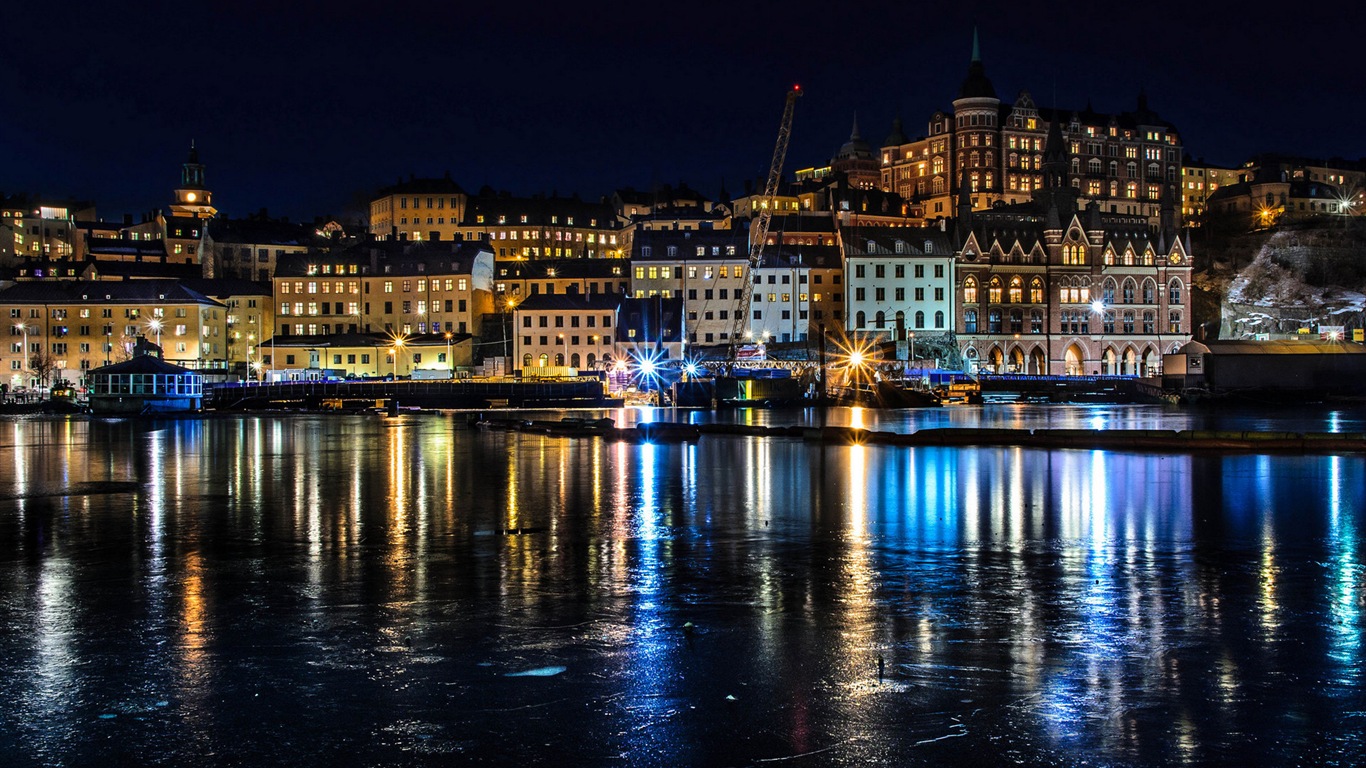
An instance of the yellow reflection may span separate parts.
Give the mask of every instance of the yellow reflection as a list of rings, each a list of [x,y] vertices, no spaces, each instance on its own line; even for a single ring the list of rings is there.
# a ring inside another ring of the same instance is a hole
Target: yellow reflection
[[[866,448],[861,445],[849,446],[849,490],[850,530],[855,540],[861,540],[866,536],[867,524],[867,487]]]

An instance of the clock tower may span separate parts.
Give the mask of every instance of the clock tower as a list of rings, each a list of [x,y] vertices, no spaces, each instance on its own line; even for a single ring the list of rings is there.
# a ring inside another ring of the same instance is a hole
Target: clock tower
[[[205,166],[199,162],[197,150],[192,141],[188,159],[182,166],[182,175],[181,184],[174,191],[175,203],[170,206],[173,215],[208,219],[216,216],[217,210],[212,205],[212,194],[205,186]]]

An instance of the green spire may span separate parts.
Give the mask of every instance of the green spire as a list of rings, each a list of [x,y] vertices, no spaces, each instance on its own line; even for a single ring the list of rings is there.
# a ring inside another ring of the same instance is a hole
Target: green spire
[[[971,62],[980,62],[981,60],[977,28],[974,26],[973,34],[972,53]]]

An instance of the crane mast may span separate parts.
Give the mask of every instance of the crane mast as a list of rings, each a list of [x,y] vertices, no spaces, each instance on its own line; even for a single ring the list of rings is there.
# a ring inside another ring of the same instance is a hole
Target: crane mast
[[[763,195],[760,201],[759,214],[753,224],[751,235],[752,244],[748,258],[749,270],[744,276],[739,305],[731,335],[731,361],[735,360],[737,347],[749,326],[754,282],[754,272],[761,265],[782,173],[790,137],[796,99],[801,95],[800,86],[794,86],[787,94],[783,115]]]

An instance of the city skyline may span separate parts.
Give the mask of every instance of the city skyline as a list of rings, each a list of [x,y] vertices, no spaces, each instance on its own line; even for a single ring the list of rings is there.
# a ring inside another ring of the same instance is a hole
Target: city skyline
[[[836,24],[825,6],[790,4],[768,17],[729,17],[703,3],[672,14],[659,10],[513,12],[397,9],[384,18],[362,16],[347,3],[277,11],[262,3],[219,8],[93,7],[58,45],[21,36],[0,74],[14,84],[30,118],[0,122],[0,141],[11,157],[0,192],[93,200],[105,220],[166,206],[190,141],[197,142],[221,211],[239,217],[263,209],[297,218],[362,212],[366,197],[401,178],[449,174],[472,194],[485,185],[519,194],[556,193],[596,199],[619,187],[683,182],[713,197],[724,183],[733,196],[765,171],[786,87],[799,82],[807,94],[799,106],[787,170],[825,163],[845,140],[856,113],[863,137],[877,147],[900,116],[909,136],[921,135],[933,110],[948,108],[967,66],[972,28],[980,28],[986,70],[1004,99],[1028,89],[1040,105],[1114,112],[1132,110],[1141,89],[1161,116],[1179,126],[1190,156],[1230,165],[1264,151],[1351,158],[1365,156],[1357,126],[1366,109],[1353,97],[1350,40],[1362,27],[1360,10],[1311,11],[1294,18],[1245,17],[1226,8],[1117,10],[1040,14],[982,3],[921,20],[909,9],[880,5],[840,10]],[[1299,40],[1314,64],[1303,70],[1261,55],[1285,38]],[[16,28],[46,29],[41,9],[16,9]],[[1203,69],[1210,84],[1190,75]]]

